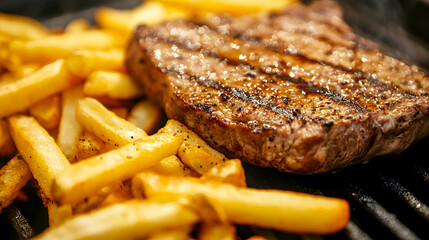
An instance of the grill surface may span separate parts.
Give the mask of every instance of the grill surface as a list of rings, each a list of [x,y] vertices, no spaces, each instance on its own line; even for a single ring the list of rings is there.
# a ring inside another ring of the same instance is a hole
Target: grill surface
[[[263,235],[271,239],[429,239],[429,196],[427,192],[429,185],[429,164],[426,149],[429,145],[429,138],[427,137],[414,145],[403,153],[378,157],[367,163],[349,167],[335,172],[310,176],[301,176],[285,173],[281,173],[271,169],[261,169],[244,163],[248,185],[257,188],[273,188],[297,191],[343,198],[349,201],[351,208],[351,221],[345,229],[337,234],[324,236],[295,235],[277,232],[271,230],[239,226],[238,231],[239,235],[244,238],[254,233]],[[420,66],[425,70],[429,71],[429,39],[423,39],[426,35],[411,36],[406,31],[413,19],[422,19],[417,16],[411,16],[418,10],[413,10],[415,6],[420,6],[418,12],[429,8],[429,3],[425,0],[404,1],[400,0],[383,1],[369,0],[362,1],[342,0],[340,2],[344,9],[346,20],[356,32],[381,44],[385,51],[393,55],[401,57]],[[0,215],[0,239],[25,239],[42,231],[47,225],[47,219],[46,212],[31,182],[24,189],[29,201],[17,200]],[[48,26],[63,26],[72,19],[82,17],[91,20],[95,9],[91,8],[71,13],[62,13],[61,16],[44,20]],[[130,8],[138,5],[140,1],[132,0],[125,0],[112,3],[107,5],[118,8]],[[415,22],[411,29],[417,34],[421,23]],[[44,17],[43,12],[38,18]],[[364,12],[366,17],[361,17]]]

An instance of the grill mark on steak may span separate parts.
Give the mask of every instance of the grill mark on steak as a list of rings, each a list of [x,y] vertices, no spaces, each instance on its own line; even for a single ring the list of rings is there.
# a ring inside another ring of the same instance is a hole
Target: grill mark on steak
[[[317,94],[330,99],[339,104],[342,104],[353,108],[357,110],[361,113],[367,113],[371,112],[358,102],[352,99],[347,98],[338,93],[338,92],[321,87],[315,86],[311,86],[305,81],[299,77],[295,79],[285,75],[279,72],[269,72],[261,68],[247,63],[236,61],[233,59],[219,56],[217,53],[201,48],[196,48],[185,43],[174,39],[166,39],[161,37],[154,33],[150,33],[147,37],[166,43],[179,46],[185,49],[192,51],[203,51],[206,56],[219,59],[220,63],[223,61],[230,65],[240,65],[267,75],[279,78],[281,79],[298,85],[298,87],[308,94],[309,93]]]
[[[419,94],[411,91],[407,91],[403,90],[397,85],[393,84],[390,82],[383,81],[373,76],[368,72],[353,68],[348,68],[326,61],[314,59],[309,57],[302,53],[295,51],[293,51],[287,48],[282,48],[278,45],[264,43],[262,37],[253,36],[249,36],[244,33],[246,32],[238,31],[233,31],[229,30],[225,35],[233,38],[238,39],[245,41],[249,41],[258,45],[266,50],[272,51],[276,53],[283,53],[301,59],[301,61],[304,61],[316,64],[328,66],[334,69],[352,74],[355,76],[355,81],[361,80],[365,80],[374,85],[375,86],[382,86],[384,90],[390,90],[403,95],[403,96],[408,97],[429,96],[427,93],[423,93]],[[199,27],[207,27],[211,30],[219,34],[223,34],[219,30],[219,29],[203,22],[194,22],[195,25]],[[307,35],[307,31],[299,30],[297,32],[303,33],[303,34],[318,40],[324,41],[330,45],[334,45],[334,43],[327,38],[323,39],[317,38],[309,34]],[[345,45],[340,45],[350,50],[356,51],[357,45],[364,45],[364,43],[360,43],[356,42],[353,37],[352,41],[356,44],[353,47],[349,47]],[[368,50],[370,47],[367,46],[363,49]],[[358,108],[361,109],[364,108],[359,104]],[[356,102],[352,104],[353,106]]]
[[[256,96],[244,90],[239,88],[235,88],[227,86],[219,82],[204,77],[192,75],[192,76],[182,73],[176,69],[170,68],[158,68],[159,72],[174,74],[179,77],[186,80],[195,82],[199,85],[218,90],[222,90],[230,96],[243,101],[248,102],[284,116],[288,122],[292,121],[294,117],[303,121],[303,122],[310,121],[318,121],[318,119],[314,119],[306,117],[305,119],[299,111],[295,111],[291,109],[280,107],[273,104],[257,98]]]

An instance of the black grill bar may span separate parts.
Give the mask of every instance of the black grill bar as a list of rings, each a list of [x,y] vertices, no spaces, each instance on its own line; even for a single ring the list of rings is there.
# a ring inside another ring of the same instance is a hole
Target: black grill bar
[[[349,239],[354,240],[371,240],[372,238],[361,229],[354,221],[350,221],[349,223],[344,230],[344,233]]]
[[[388,189],[394,193],[400,199],[407,203],[411,208],[428,222],[429,222],[429,207],[421,201],[412,193],[396,180],[387,176],[383,175],[381,175],[383,182]]]
[[[363,189],[349,182],[346,184],[349,192],[350,200],[357,202],[359,204],[369,213],[383,225],[387,228],[399,239],[407,240],[416,239],[414,240],[421,239],[405,225],[396,218],[395,214],[388,211],[372,197],[366,193]]]
[[[34,232],[32,228],[29,224],[26,219],[21,212],[13,202],[11,205],[4,209],[4,211],[17,234],[18,234],[19,239],[28,239],[34,236]]]

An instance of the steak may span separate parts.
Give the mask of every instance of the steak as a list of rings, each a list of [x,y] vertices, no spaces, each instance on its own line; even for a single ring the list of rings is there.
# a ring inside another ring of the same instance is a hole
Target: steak
[[[342,20],[342,11],[336,3],[329,1],[318,1],[308,5],[295,5],[277,13],[234,18],[226,16],[211,16],[204,19],[177,20],[150,27],[142,25],[137,28],[129,47],[126,61],[130,74],[144,86],[147,96],[162,105],[168,117],[179,120],[198,134],[213,147],[230,157],[238,158],[262,167],[273,167],[281,171],[303,174],[310,174],[324,172],[367,160],[378,155],[401,152],[429,133],[429,77],[415,66],[383,54],[376,44],[353,33],[348,25]]]

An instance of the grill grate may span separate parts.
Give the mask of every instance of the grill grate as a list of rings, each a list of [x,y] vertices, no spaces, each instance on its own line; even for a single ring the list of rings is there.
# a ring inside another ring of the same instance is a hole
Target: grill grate
[[[244,163],[249,187],[261,188],[273,188],[297,191],[343,198],[349,201],[351,208],[351,221],[343,231],[332,235],[322,236],[294,235],[263,229],[239,226],[238,232],[243,238],[253,233],[261,234],[273,239],[407,239],[429,239],[429,197],[427,193],[429,185],[429,164],[425,149],[429,144],[429,137],[414,145],[408,150],[398,155],[391,155],[379,157],[365,164],[350,167],[336,172],[312,176],[300,176],[284,173],[280,173],[271,169],[261,169]],[[410,61],[418,63],[427,70],[428,43],[404,36],[402,27],[392,27],[392,19],[384,19],[385,15],[378,15],[376,8],[367,7],[372,3],[381,6],[385,1],[368,0],[362,1],[340,0],[345,12],[345,18],[357,32],[362,33],[373,40],[375,36],[387,50],[398,47],[398,41],[402,47],[398,50],[406,55]],[[41,201],[37,197],[31,186],[26,186],[26,192],[32,192],[29,199],[36,204],[30,206],[31,210],[18,202],[10,206],[4,210],[5,214],[0,215],[0,231],[2,238],[17,239],[26,239],[43,230],[47,225],[47,217]],[[63,26],[72,19],[80,17],[86,18],[91,20],[95,9],[91,8],[79,12],[64,14],[60,17],[49,19],[44,22],[49,26]],[[141,1],[133,0],[123,0],[110,5],[123,8],[136,6]],[[389,29],[381,29],[387,21],[391,24]],[[367,13],[363,19],[361,10]],[[417,0],[409,2],[426,2]],[[385,36],[379,34],[388,32]],[[394,54],[398,55],[395,49]]]

